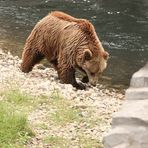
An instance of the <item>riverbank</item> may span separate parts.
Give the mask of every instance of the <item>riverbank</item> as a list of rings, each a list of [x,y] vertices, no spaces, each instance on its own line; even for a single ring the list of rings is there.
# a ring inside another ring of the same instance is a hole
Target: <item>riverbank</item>
[[[28,114],[28,121],[31,128],[36,135],[33,137],[25,144],[27,148],[34,148],[38,147],[41,148],[50,147],[54,147],[55,143],[61,145],[61,141],[65,141],[66,138],[67,142],[64,146],[67,147],[86,147],[87,145],[93,147],[101,147],[102,138],[106,131],[110,128],[110,124],[112,119],[112,114],[117,111],[120,107],[124,99],[124,95],[116,90],[112,88],[107,88],[103,85],[99,84],[95,87],[87,86],[87,90],[77,90],[70,85],[66,84],[60,84],[58,79],[56,71],[52,68],[47,68],[40,64],[35,67],[32,72],[28,74],[22,73],[19,68],[21,61],[17,56],[13,56],[9,53],[7,54],[0,51],[0,90],[7,89],[7,90],[14,89],[18,89],[22,92],[34,97],[33,102],[36,102],[36,97],[42,98]]]

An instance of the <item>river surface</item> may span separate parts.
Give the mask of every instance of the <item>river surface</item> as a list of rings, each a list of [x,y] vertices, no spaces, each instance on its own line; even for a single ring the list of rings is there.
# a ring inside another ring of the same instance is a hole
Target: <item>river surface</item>
[[[91,21],[94,25],[97,33],[105,49],[110,53],[110,57],[108,66],[107,70],[103,73],[105,79],[113,86],[123,85],[124,86],[128,86],[132,74],[136,71],[148,61],[148,0],[0,0],[0,48],[11,52],[15,55],[21,56],[23,46],[27,37],[35,24],[43,17],[51,11],[56,10],[60,10],[68,13],[76,17],[85,18]]]

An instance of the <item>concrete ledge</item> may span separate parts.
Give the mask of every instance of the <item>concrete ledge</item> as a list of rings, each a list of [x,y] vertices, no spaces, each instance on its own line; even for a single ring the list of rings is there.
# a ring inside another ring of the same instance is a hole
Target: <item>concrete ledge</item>
[[[128,125],[137,126],[147,126],[148,128],[148,100],[133,100],[131,101],[126,101],[123,105],[120,111],[117,113],[115,115],[112,122],[113,126],[113,127],[118,125],[125,125],[130,126]]]
[[[144,67],[134,74],[131,80],[130,87],[126,92],[125,96],[126,100],[121,109],[119,112],[115,113],[112,123],[112,128],[109,132],[104,138],[104,147],[107,148],[148,148],[148,62]]]
[[[117,127],[112,130],[104,139],[104,144],[105,148],[148,148],[148,139],[147,141],[148,135],[148,128],[147,128],[143,126],[138,126],[138,128],[131,126],[119,126],[121,127]]]
[[[126,91],[125,98],[129,100],[143,100],[148,99],[148,87],[144,87],[140,88],[130,88]]]

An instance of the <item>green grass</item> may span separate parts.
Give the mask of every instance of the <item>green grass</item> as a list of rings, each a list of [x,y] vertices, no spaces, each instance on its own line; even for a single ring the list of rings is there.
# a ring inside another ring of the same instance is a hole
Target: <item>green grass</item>
[[[80,118],[80,111],[81,110],[77,109],[71,107],[71,102],[68,100],[63,98],[58,92],[54,92],[51,96],[50,102],[50,106],[53,106],[55,110],[54,112],[49,114],[49,119],[53,121],[56,124],[65,125],[63,124],[69,123],[80,120],[81,116]]]
[[[5,90],[1,92],[0,91],[0,96],[4,96],[5,100],[12,103],[19,105],[23,105],[24,106],[30,104],[30,102],[34,100],[33,97],[23,93],[18,90],[20,89],[16,89],[12,90]]]
[[[44,139],[44,143],[51,144],[49,145],[53,148],[69,148],[70,142],[69,140],[62,137],[56,136],[49,136]]]
[[[54,114],[53,112],[50,117],[50,119],[51,119],[57,124],[64,124],[69,123],[75,121],[77,121],[79,118],[78,111],[71,108],[67,108],[63,109],[57,109]]]
[[[82,116],[83,109],[76,107],[74,107],[74,103],[70,100],[65,99],[61,96],[59,92],[55,91],[51,96],[51,97],[49,101],[49,107],[51,107],[53,108],[53,112],[51,113],[49,113],[49,120],[53,122],[55,125],[56,126],[64,126],[67,124],[75,122],[79,125],[79,124],[84,122],[88,124],[88,128],[91,128],[97,125],[98,124],[102,124],[104,120],[99,117],[95,117],[94,119],[94,113],[93,108],[88,107],[88,108],[84,110],[87,110],[87,112],[86,116]],[[77,136],[79,140],[79,145],[84,148],[91,148],[95,147],[98,148],[102,148],[101,142],[99,140],[90,138],[85,135],[83,130],[79,129],[78,131],[77,129]],[[62,141],[66,140],[61,137],[54,136],[50,136],[45,139],[45,141],[49,144],[51,144],[51,147],[64,147],[62,148],[68,147],[72,144],[69,143],[73,142],[71,140],[67,140],[67,145],[66,146],[64,142],[62,146]],[[72,106],[73,104],[73,108]]]
[[[92,139],[88,137],[84,136],[86,135],[83,135],[79,136],[79,145],[84,148],[103,148],[102,144],[100,143],[101,142],[95,139]]]
[[[94,113],[93,108],[88,107],[84,109],[80,107],[75,107],[74,101],[63,98],[61,94],[57,91],[53,92],[50,98],[50,100],[48,96],[42,96],[34,98],[33,97],[23,93],[17,89],[9,90],[0,90],[0,148],[21,148],[25,147],[25,144],[34,134],[30,128],[27,122],[27,116],[30,111],[35,108],[43,104],[46,104],[45,107],[47,110],[47,112],[49,108],[49,113],[46,118],[48,122],[47,124],[51,124],[55,127],[61,127],[65,126],[70,123],[76,122],[79,126],[79,124],[84,122],[88,124],[86,128],[91,128],[99,124],[103,123],[103,119],[94,117]],[[53,136],[47,136],[43,141],[44,143],[48,143],[51,147],[56,148],[58,147],[63,148],[67,148],[71,146],[71,140],[60,137],[55,135]],[[80,146],[86,148],[90,148],[94,147],[101,148],[101,145],[98,140],[93,139],[86,137],[82,128],[77,130],[77,136],[79,140],[79,142],[78,140]],[[48,125],[45,124],[43,120],[37,126],[43,130],[48,130]],[[86,111],[86,115],[82,117],[82,112],[83,112]]]
[[[0,91],[0,97],[3,97],[3,101],[8,102],[12,104],[18,108],[19,108],[19,110],[25,113],[25,112],[28,113],[38,106],[38,104],[42,104],[39,102],[42,100],[46,100],[42,97],[34,97],[24,93],[19,90],[20,89],[15,88],[13,89],[11,89]]]
[[[27,114],[25,109],[24,111],[24,106],[23,106],[30,98],[18,91],[10,90],[12,91],[6,91],[0,92],[0,99],[1,97],[3,98],[0,102],[0,147],[5,148],[11,148],[23,147],[25,143],[30,137],[34,135],[27,122]]]
[[[1,102],[0,105],[0,147],[9,147],[18,143],[18,145],[21,145],[28,140],[30,136],[33,136],[33,134],[28,125],[26,116],[18,111],[18,110],[9,103],[3,102]]]
[[[71,146],[71,142],[73,142],[68,139],[61,137],[57,136],[53,135],[55,136],[48,136],[44,138],[43,142],[49,145],[53,148],[69,148]],[[86,136],[81,134],[81,135],[82,136],[78,135],[78,140],[79,138],[78,142],[79,146],[85,148],[103,148],[102,144],[96,139],[92,139]]]
[[[89,128],[93,128],[95,126],[99,124],[102,124],[104,122],[102,118],[101,117],[96,115],[94,118],[94,114],[93,107],[89,107],[88,109],[87,107],[87,115],[84,117],[83,117],[81,122],[86,122],[89,126]]]
[[[100,117],[93,117],[94,113],[93,111],[93,107],[88,107],[88,108],[84,110],[88,112],[87,113],[86,116],[82,116],[83,109],[78,107],[76,107],[74,106],[74,102],[71,100],[66,99],[62,97],[62,96],[58,91],[54,91],[50,98],[49,100],[48,98],[48,104],[49,108],[53,108],[55,112],[49,113],[49,120],[52,120],[55,124],[62,125],[69,123],[76,122],[79,124],[81,122],[86,122],[88,123],[90,128],[98,124],[102,124],[104,122],[102,118]]]
[[[48,128],[48,127],[45,123],[41,123],[37,125],[40,129],[47,130]]]

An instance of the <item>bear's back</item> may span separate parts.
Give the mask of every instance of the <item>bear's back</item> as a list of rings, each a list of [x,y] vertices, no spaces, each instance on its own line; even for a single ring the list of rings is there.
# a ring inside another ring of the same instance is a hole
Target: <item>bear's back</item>
[[[81,31],[82,31],[89,41],[92,41],[94,45],[95,44],[97,47],[95,48],[99,48],[100,46],[100,42],[95,31],[94,27],[88,20],[79,18],[76,18],[67,14],[63,12],[58,11],[54,11],[54,12],[49,13],[49,15],[54,16],[54,17],[59,19],[60,20],[66,21],[68,23],[76,23],[78,27],[80,30]]]

